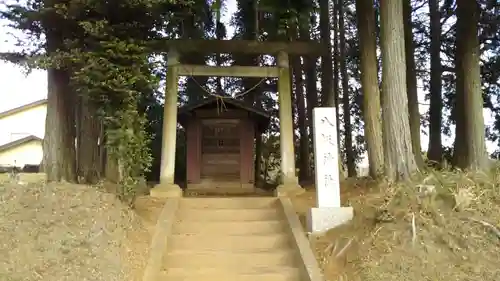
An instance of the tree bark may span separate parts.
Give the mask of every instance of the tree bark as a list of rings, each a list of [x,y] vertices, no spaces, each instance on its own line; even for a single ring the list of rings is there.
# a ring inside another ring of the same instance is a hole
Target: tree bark
[[[406,69],[406,87],[408,104],[409,122],[411,133],[411,137],[413,152],[415,155],[415,160],[419,168],[424,168],[424,163],[421,149],[420,128],[420,114],[419,110],[418,97],[416,73],[414,54],[414,46],[412,29],[411,10],[412,12],[411,0],[403,0],[404,37],[405,45]]]
[[[383,174],[384,160],[382,138],[382,132],[380,98],[380,94],[378,78],[378,63],[376,55],[376,47],[375,12],[372,0],[357,0],[356,5],[359,37],[360,43],[360,56],[361,80],[363,95],[363,103],[364,133],[367,145],[367,151],[369,163],[369,173],[371,177],[376,178]]]
[[[478,36],[479,8],[477,1],[463,0],[457,0],[457,52],[456,56],[460,58],[457,67],[457,75],[460,71],[460,80],[457,84],[457,88],[462,88],[457,93],[457,98],[463,102],[462,112],[458,111],[457,115],[463,115],[463,118],[456,120],[464,123],[456,125],[464,129],[465,137],[465,151],[464,164],[460,167],[472,170],[485,170],[489,168],[489,163],[486,149],[485,136],[485,129],[483,113],[483,101],[481,87],[480,64],[480,48]],[[459,98],[458,94],[463,95]]]
[[[81,97],[81,107],[79,119],[80,119],[80,129],[77,133],[77,141],[78,145],[77,156],[77,167],[79,182],[87,184],[96,184],[99,180],[100,172],[99,149],[98,141],[100,132],[100,123],[98,119],[94,104],[90,101],[88,97]]]
[[[262,187],[266,180],[265,175],[264,176],[263,180],[261,176],[262,172],[262,166],[263,146],[262,133],[264,132],[260,132],[256,130],[255,139],[256,137],[255,144],[255,151],[254,174],[254,182],[257,187]],[[260,109],[262,109],[262,93],[259,92],[259,94],[256,98],[256,107]]]
[[[443,109],[441,76],[442,74],[440,53],[441,41],[441,19],[438,0],[429,0],[430,25],[431,41],[430,51],[431,59],[430,97],[429,122],[429,145],[427,155],[429,161],[434,164],[440,164],[442,161],[442,134],[441,130],[442,120],[442,109]]]
[[[333,49],[334,55],[333,55],[335,62],[335,75],[332,77],[333,73],[332,68],[332,50],[330,26],[330,6],[328,0],[319,0],[320,8],[320,29],[321,41],[327,48],[327,54],[322,57],[322,61],[321,68],[322,76],[321,105],[323,106],[336,108],[336,114],[335,118],[337,122],[337,130],[338,136],[340,131],[339,109],[338,96],[338,72],[337,54],[338,46],[337,44],[338,36],[334,39],[335,45]],[[338,34],[338,27],[336,18],[338,13],[334,12],[333,27],[334,34]],[[342,157],[339,157],[339,163],[340,177],[344,176],[342,161]],[[334,11],[336,11],[336,7],[339,5],[338,0],[334,0]],[[337,144],[338,148],[338,155],[340,156],[340,144],[339,140]],[[332,79],[333,77],[333,90],[332,87]]]
[[[332,103],[336,109],[336,115],[337,135],[340,136],[340,121],[339,104],[340,97],[339,99],[340,94],[339,87],[340,76],[339,65],[339,33],[338,16],[340,1],[342,0],[333,0],[333,15],[331,16],[333,21],[333,31],[334,33],[333,40],[333,90]],[[340,137],[338,137],[338,145],[340,149]],[[340,150],[339,153],[340,156]]]
[[[204,76],[193,76],[191,77],[187,77],[186,82],[187,103],[192,104],[197,102],[203,99],[208,94],[201,89],[199,85],[206,85],[208,81],[208,77]],[[182,35],[183,39],[198,39],[203,37],[203,35],[197,27],[197,23],[198,17],[191,13],[184,16],[182,23],[183,33]],[[182,54],[180,60],[181,63],[192,64],[204,64],[206,59],[205,55],[199,54],[195,54],[192,53],[188,54]]]
[[[61,181],[76,182],[76,169],[75,136],[74,95],[70,88],[70,72],[66,69],[52,67],[47,70],[48,87],[47,110],[43,151],[44,156],[43,163],[47,181]],[[60,25],[60,19],[57,15],[53,15],[42,22],[46,38],[46,50],[48,55],[52,55],[60,49],[64,48],[65,30]],[[43,4],[47,7],[53,7],[59,3],[59,1],[51,0],[46,0]]]
[[[75,144],[73,139],[71,126],[73,126],[71,108],[69,97],[71,93],[69,90],[69,76],[65,70],[61,70],[50,68],[47,73],[48,77],[48,100],[44,142],[43,146],[44,156],[44,170],[48,181],[59,181],[76,182]]]
[[[344,1],[342,0],[338,8],[339,12],[340,53],[340,66],[342,78],[342,89],[343,107],[344,135],[344,139],[346,158],[346,165],[349,178],[350,177],[356,177],[356,168],[354,151],[352,141],[352,130],[350,116],[350,106],[349,87],[346,62],[347,58],[346,54],[347,52],[346,47],[344,15]]]
[[[310,129],[310,142],[312,143],[314,134],[313,121],[312,113],[314,108],[318,106],[318,95],[316,85],[316,74],[317,76],[316,67],[316,61],[311,58],[306,58],[305,64],[306,72],[306,86],[307,96],[306,94],[307,107],[308,125]]]
[[[307,127],[306,111],[305,107],[304,84],[303,75],[301,62],[299,57],[294,58],[293,70],[295,78],[295,85],[296,99],[298,119],[298,124],[300,136],[299,143],[299,159],[300,163],[299,167],[299,181],[307,181],[309,178],[309,169],[310,165],[309,146]]]
[[[402,180],[410,178],[412,174],[418,171],[413,150],[409,122],[409,118],[400,118],[407,115],[408,109],[408,102],[406,92],[406,76],[405,51],[403,17],[403,0],[398,1],[380,0],[381,28],[382,74],[383,72],[382,89],[384,96],[382,107],[382,115],[385,167],[385,174],[389,181]]]
[[[299,141],[300,145],[299,151],[300,167],[299,179],[303,182],[309,181],[311,177],[310,147],[308,127],[308,112],[312,113],[312,109],[308,110],[306,107],[307,92],[315,90],[312,89],[310,84],[311,80],[308,74],[308,70],[309,64],[313,62],[311,59],[303,56],[304,64],[302,64],[299,56],[294,63],[294,72],[296,84],[296,90],[298,102],[297,101],[298,109],[298,118],[300,135],[301,137]],[[307,41],[311,39],[308,33],[309,27],[308,21],[310,20],[310,16],[303,16],[299,18],[298,36],[297,39]],[[304,73],[305,79],[302,78]]]
[[[312,146],[314,136],[313,115],[312,113],[314,108],[318,106],[318,96],[316,82],[316,57],[303,57],[304,60],[306,92],[307,112],[307,124],[309,131],[308,157],[312,158],[311,155],[314,157],[314,152]],[[315,40],[315,39],[310,31],[311,27],[309,23],[306,25],[302,25],[299,31],[301,40]],[[313,165],[309,165],[309,175],[314,175],[314,170]],[[311,21],[313,20],[311,16]]]
[[[457,42],[456,47],[455,61],[456,75],[456,84],[455,88],[456,92],[454,103],[454,107],[452,109],[452,117],[455,122],[455,136],[453,153],[453,157],[452,161],[454,166],[463,168],[467,166],[466,132],[465,123],[465,117],[464,113],[466,109],[465,108],[463,80],[464,80],[462,71],[460,71],[462,63],[462,57],[460,54],[464,52],[460,50],[463,46]]]
[[[329,0],[320,0],[320,27],[321,41],[326,47],[327,51],[325,55],[321,57],[322,61],[321,65],[322,77],[321,102],[322,106],[326,106],[331,107],[336,106],[334,102],[334,89],[332,89],[332,80],[333,76],[332,67],[332,46],[330,38],[330,27],[329,4]]]

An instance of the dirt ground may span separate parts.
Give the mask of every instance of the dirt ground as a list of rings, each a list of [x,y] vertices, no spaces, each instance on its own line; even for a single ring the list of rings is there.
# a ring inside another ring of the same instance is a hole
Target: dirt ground
[[[310,237],[313,248],[327,281],[340,280],[384,281],[417,280],[444,280],[449,281],[472,280],[495,281],[500,280],[500,183],[498,170],[493,176],[477,175],[466,175],[462,173],[433,173],[404,185],[392,186],[367,180],[353,180],[341,183],[343,205],[354,206],[355,218],[351,223],[334,229],[322,236]],[[315,190],[310,186],[307,192],[292,200],[303,223],[307,209],[315,205]]]
[[[149,245],[154,225],[163,205],[162,201],[147,197],[138,197],[134,211],[123,204],[115,196],[96,187],[69,184],[45,185],[41,179],[42,175],[21,175],[20,184],[10,184],[4,176],[0,178],[0,281],[63,280],[73,281],[78,280],[101,281],[125,280],[130,281],[141,280],[144,267],[148,259]]]
[[[447,172],[428,174],[410,183],[393,186],[364,179],[344,181],[341,186],[343,204],[354,206],[355,219],[350,223],[330,231],[326,235],[309,237],[316,255],[327,281],[340,280],[384,281],[417,280],[467,281],[472,280],[495,281],[500,279],[500,172],[498,169],[489,176]],[[113,195],[99,188],[71,184],[45,185],[39,175],[21,175],[20,184],[12,184],[0,176],[0,281],[63,280],[112,281],[116,280],[139,281],[147,260],[151,235],[165,201],[147,196],[139,197],[133,210],[123,204]],[[306,211],[316,203],[314,187],[308,187],[307,192],[291,200],[304,224]]]

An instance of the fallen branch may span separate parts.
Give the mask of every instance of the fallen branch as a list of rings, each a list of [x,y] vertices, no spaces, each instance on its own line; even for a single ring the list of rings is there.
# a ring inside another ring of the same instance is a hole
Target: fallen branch
[[[373,242],[374,239],[375,240],[376,237],[378,233],[383,227],[384,226],[381,226],[377,228],[375,232],[370,235],[370,236]]]
[[[468,218],[468,219],[478,223],[482,225],[487,228],[488,228],[496,235],[499,240],[500,238],[500,229],[497,228],[497,227],[490,223],[486,222],[485,221],[472,218]]]
[[[412,213],[412,243],[414,246],[417,238],[416,227],[416,222],[415,215],[416,214]]]
[[[349,247],[353,240],[353,238],[351,238],[341,250],[336,254],[335,258],[339,258],[347,249]]]
[[[332,256],[336,251],[338,247],[339,241],[337,240],[339,239],[335,240],[335,244],[331,243],[326,247],[324,251],[326,256]]]

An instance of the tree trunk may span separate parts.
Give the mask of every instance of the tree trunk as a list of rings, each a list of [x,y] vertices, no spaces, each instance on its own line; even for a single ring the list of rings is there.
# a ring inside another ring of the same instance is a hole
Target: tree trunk
[[[326,46],[327,50],[326,54],[321,58],[322,62],[321,65],[322,77],[321,102],[322,106],[332,107],[335,106],[334,101],[334,94],[332,87],[332,79],[333,75],[332,70],[332,47],[330,37],[330,30],[329,7],[329,0],[320,0],[320,26],[321,42]]]
[[[303,56],[304,62],[303,66],[301,62],[301,57],[297,56],[294,62],[293,72],[295,76],[298,117],[298,123],[300,136],[299,143],[299,155],[300,163],[299,180],[302,182],[306,182],[310,180],[310,169],[311,165],[310,160],[309,133],[307,129],[308,125],[306,105],[306,93],[304,90],[306,85],[307,77],[306,69],[307,65],[307,58]],[[296,36],[296,40],[309,40],[309,35],[304,30],[308,25],[309,17],[299,17],[298,36]],[[305,73],[306,80],[302,79]]]
[[[299,159],[300,163],[299,167],[299,181],[307,181],[309,178],[309,169],[310,165],[309,146],[306,115],[305,103],[304,88],[304,84],[301,61],[300,62],[300,57],[296,57],[294,60],[293,70],[295,78],[296,102],[297,105],[298,123],[300,137],[299,142]]]
[[[463,88],[458,92],[464,97],[459,97],[463,102],[463,112],[457,112],[458,115],[463,115],[463,119],[456,120],[464,123],[456,125],[464,129],[465,137],[465,150],[466,154],[464,165],[460,168],[466,168],[472,170],[485,170],[489,168],[489,163],[486,149],[485,138],[485,129],[483,113],[483,101],[481,87],[480,64],[480,49],[478,36],[479,6],[477,1],[463,0],[457,0],[457,52],[456,56],[461,58],[457,67],[457,74],[459,71],[461,76],[460,83],[456,86]]]
[[[306,58],[305,62],[306,74],[306,85],[307,119],[307,123],[309,130],[309,142],[308,146],[309,150],[308,155],[312,160],[314,156],[314,150],[312,144],[314,141],[314,136],[313,113],[313,109],[318,106],[318,94],[316,86],[316,74],[317,76],[316,67],[316,63],[315,59],[311,58]],[[314,175],[314,165],[310,165],[309,170],[309,175]]]
[[[99,148],[98,141],[100,130],[99,122],[95,108],[92,102],[90,102],[88,97],[81,97],[80,123],[80,129],[77,135],[77,141],[78,145],[77,156],[78,178],[81,183],[90,184],[94,184],[98,182],[100,173],[99,156]]]
[[[300,151],[300,140],[301,136],[298,136],[296,133],[299,128],[298,117],[297,119],[299,113],[297,103],[297,89],[294,85],[294,82],[296,86],[298,84],[294,80],[293,62],[297,56],[290,56],[289,63],[289,77],[291,93],[292,110],[292,114],[293,136],[294,151],[295,153],[294,157],[295,163],[295,176],[297,176],[297,169],[300,169],[300,165],[299,160],[300,160],[297,153]],[[297,26],[291,26],[288,31],[291,32],[291,30],[296,30]],[[291,34],[289,34],[289,41],[293,40]],[[294,37],[297,35],[293,33]]]
[[[264,176],[263,181],[261,176],[262,172],[262,166],[263,146],[262,133],[264,132],[260,132],[256,131],[255,139],[255,151],[254,174],[254,182],[257,187],[263,187],[266,180],[265,175]],[[262,109],[262,94],[260,91],[258,96],[256,96],[256,107],[260,109]]]
[[[408,105],[409,121],[411,133],[411,137],[413,152],[415,155],[415,160],[419,168],[424,168],[424,163],[421,149],[420,128],[420,114],[419,110],[418,97],[416,73],[414,54],[414,49],[411,14],[412,9],[411,6],[411,0],[403,0],[404,37],[405,45],[406,69],[406,86]]]
[[[61,181],[76,182],[76,176],[75,131],[74,101],[74,96],[70,88],[70,72],[66,69],[53,67],[48,69],[47,73],[48,85],[48,95],[47,110],[43,148],[44,159],[43,160],[47,181]],[[60,25],[61,18],[54,14],[42,22],[46,37],[46,51],[48,55],[51,55],[59,50],[64,48],[65,30]],[[59,0],[46,0],[44,3],[45,7],[53,7],[59,4]]]
[[[369,172],[371,177],[376,178],[383,174],[384,157],[383,153],[380,99],[380,93],[378,79],[378,72],[376,52],[376,47],[375,12],[372,0],[368,1],[364,0],[357,0],[356,5],[359,37],[360,43],[360,56],[361,80],[363,95],[363,103],[364,133],[367,144],[367,149],[369,164]]]
[[[464,51],[462,50],[465,46],[459,42],[460,38],[456,37],[456,51],[455,56],[456,82],[455,89],[456,93],[451,115],[453,120],[455,121],[455,136],[452,162],[454,166],[462,168],[467,167],[466,130],[465,117],[464,112],[466,111],[465,107],[464,92],[464,73],[460,70],[463,68],[462,64]],[[463,19],[460,19],[457,23],[463,24]]]
[[[106,181],[115,184],[119,184],[123,179],[123,175],[121,169],[121,165],[119,160],[114,158],[110,156],[109,151],[107,151],[106,161],[105,172],[105,177]]]
[[[356,177],[356,168],[354,151],[352,141],[352,130],[350,116],[351,116],[350,111],[349,85],[348,81],[346,61],[347,59],[346,52],[346,47],[344,15],[344,8],[343,10],[344,1],[340,1],[340,4],[338,8],[339,12],[340,45],[340,67],[342,76],[343,106],[344,136],[344,140],[346,155],[346,165],[349,178],[350,177]]]
[[[440,164],[442,161],[442,139],[441,135],[442,113],[443,106],[441,85],[441,78],[442,74],[440,53],[441,41],[441,29],[439,5],[439,0],[429,0],[430,25],[431,39],[430,53],[431,57],[430,99],[429,120],[429,145],[427,155],[429,161],[433,164]]]
[[[244,39],[254,40],[258,40],[259,31],[258,20],[260,16],[258,11],[255,9],[257,4],[257,0],[251,0],[253,1],[241,2],[239,4],[243,11],[244,33]],[[254,181],[256,186],[260,187],[264,185],[266,181],[265,174],[263,181],[261,177],[262,169],[262,154],[263,149],[262,132],[256,132],[255,149],[254,176]],[[245,102],[251,105],[255,105],[257,107],[262,109],[262,88],[260,84],[251,93],[247,93],[244,97]],[[237,59],[239,59],[241,63],[256,66],[260,64],[260,56],[253,56],[243,55]],[[243,86],[246,91],[254,87],[259,82],[260,78],[243,78]]]
[[[223,40],[225,36],[224,28],[225,28],[224,24],[217,19],[215,25],[216,23],[216,32],[215,30],[217,40]],[[218,94],[220,94],[224,92],[224,90],[222,84],[223,77],[216,77],[216,83],[217,87],[216,87]],[[222,66],[223,64],[223,59],[222,54],[218,53],[216,55],[215,53],[216,59],[216,65],[218,66]]]
[[[318,95],[316,85],[316,74],[317,76],[316,67],[316,61],[311,58],[306,58],[305,62],[306,74],[306,88],[307,96],[306,94],[307,107],[308,125],[310,129],[311,134],[310,135],[310,141],[312,142],[314,132],[313,123],[312,113],[314,108],[318,106]]]
[[[384,96],[382,107],[382,116],[385,164],[385,174],[390,181],[409,179],[413,173],[418,171],[412,147],[412,143],[409,122],[409,118],[400,118],[407,115],[408,109],[408,102],[406,93],[406,81],[405,47],[404,38],[403,15],[402,1],[380,0],[381,28],[382,74],[383,72],[382,89]]]
[[[330,26],[330,9],[328,0],[319,0],[320,8],[320,29],[321,41],[327,48],[327,54],[322,57],[322,62],[321,66],[322,76],[321,102],[322,106],[332,107],[336,107],[337,132],[339,132],[340,125],[338,110],[339,112],[338,95],[338,73],[337,62],[335,62],[335,77],[332,77],[332,47],[330,37],[331,39]],[[342,157],[339,157],[339,164],[340,176],[342,177],[344,174],[342,167]],[[337,34],[337,32],[336,15],[334,18],[334,33]],[[335,55],[333,56],[337,57],[337,44],[335,39],[335,45],[334,49]],[[338,145],[338,155],[341,155],[339,142]],[[338,0],[333,1],[337,7],[338,5]],[[334,87],[332,90],[332,78],[334,83]]]
[[[312,159],[311,155],[314,155],[314,150],[313,152],[312,145],[314,136],[313,117],[313,108],[317,107],[318,103],[318,96],[316,82],[316,57],[304,57],[305,79],[306,88],[307,116],[307,125],[309,129],[308,157]],[[315,40],[315,39],[310,31],[311,27],[309,23],[306,25],[301,25],[301,28],[299,29],[300,35],[301,40]],[[314,175],[314,170],[313,165],[309,165],[309,175]],[[311,22],[313,19],[311,16]]]
[[[44,142],[43,144],[44,158],[43,162],[45,166],[44,169],[48,182],[55,181],[59,181],[76,182],[75,144],[73,139],[71,126],[73,126],[72,117],[67,113],[71,111],[70,100],[71,93],[69,90],[69,76],[67,71],[57,69],[49,68],[47,72],[48,80],[48,98]]]
[[[333,20],[333,31],[334,33],[333,40],[333,95],[332,99],[333,99],[332,103],[336,109],[336,115],[337,135],[340,136],[340,117],[339,108],[340,101],[339,94],[340,96],[339,85],[340,78],[339,63],[339,33],[338,16],[340,1],[342,0],[334,0],[333,10],[333,14],[331,17]],[[338,137],[338,145],[340,149],[340,137]],[[340,150],[339,151],[340,156]]]
[[[187,103],[192,104],[197,102],[201,100],[209,94],[202,89],[200,89],[200,85],[205,86],[208,81],[208,77],[204,76],[193,76],[191,77],[187,77],[186,82]],[[202,35],[197,28],[197,17],[192,14],[188,14],[182,18],[182,26],[183,30],[182,39],[198,39],[202,38]],[[180,62],[188,64],[205,64],[206,59],[205,55],[201,54],[182,54],[180,58]]]
[[[105,129],[102,120],[99,124],[99,172],[100,178],[104,177],[105,175],[106,162],[107,156],[106,145]]]
[[[464,80],[462,71],[458,70],[462,68],[462,62],[463,58],[460,54],[464,52],[459,49],[463,48],[463,44],[459,44],[457,37],[456,52],[455,57],[456,79],[456,84],[455,88],[456,92],[454,106],[452,109],[452,117],[455,122],[455,136],[453,153],[453,157],[452,161],[454,166],[463,168],[467,166],[466,131],[465,124],[465,117],[464,113],[466,109],[465,108],[463,80]]]

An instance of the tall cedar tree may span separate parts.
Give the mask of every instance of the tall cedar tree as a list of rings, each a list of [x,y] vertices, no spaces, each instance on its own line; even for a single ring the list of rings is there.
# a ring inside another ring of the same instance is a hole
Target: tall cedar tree
[[[385,174],[390,181],[409,179],[412,174],[418,170],[413,153],[409,122],[409,118],[400,118],[408,115],[408,102],[406,94],[406,74],[405,51],[403,17],[403,1],[380,0],[381,34],[382,66],[382,92],[383,96],[382,111],[383,137],[384,141]]]
[[[436,164],[441,163],[442,159],[442,134],[441,130],[442,122],[442,114],[443,104],[441,87],[442,88],[441,78],[442,74],[440,53],[441,55],[441,17],[439,9],[439,0],[429,0],[430,26],[431,40],[430,51],[431,59],[430,96],[429,123],[429,136],[428,159]]]
[[[347,61],[346,38],[345,34],[346,32],[345,13],[344,8],[345,2],[344,0],[340,0],[338,8],[339,17],[340,39],[340,66],[342,78],[342,86],[343,108],[344,134],[344,138],[346,161],[347,172],[349,177],[356,177],[356,170],[355,157],[353,147],[351,118],[350,105],[349,89],[347,65]]]
[[[367,144],[367,151],[369,163],[369,172],[371,177],[375,178],[383,173],[384,158],[382,140],[382,131],[380,107],[380,93],[378,81],[378,75],[376,51],[376,41],[375,18],[374,4],[372,0],[357,0],[356,3],[358,30],[360,45],[360,57],[361,81],[363,96],[363,108],[362,108],[365,126],[364,127],[364,133]]]
[[[486,150],[485,137],[485,129],[483,113],[483,101],[481,87],[480,62],[480,47],[478,35],[479,9],[479,5],[476,1],[466,0],[457,0],[457,51],[456,55],[457,61],[457,106],[457,133],[457,143],[462,136],[464,141],[462,151],[457,151],[454,153],[464,153],[459,158],[458,166],[465,169],[478,170],[484,170],[488,168],[489,161]]]
[[[419,168],[423,168],[424,163],[421,151],[420,128],[420,116],[418,100],[417,81],[415,61],[415,49],[413,40],[412,23],[412,13],[411,0],[403,0],[404,37],[405,46],[406,78],[406,85],[408,105],[409,115],[409,121],[412,145],[415,160]]]

